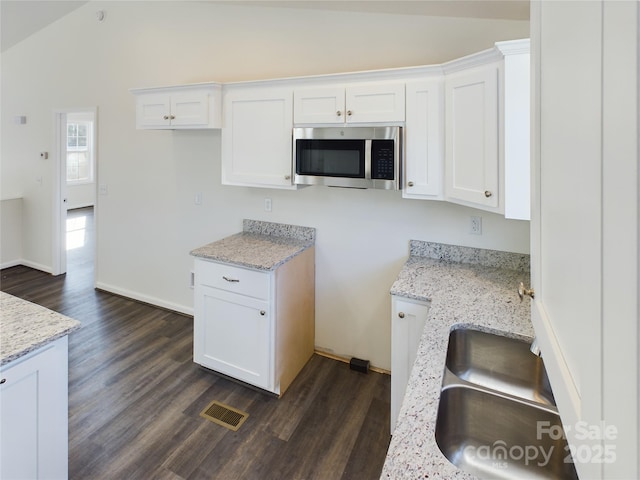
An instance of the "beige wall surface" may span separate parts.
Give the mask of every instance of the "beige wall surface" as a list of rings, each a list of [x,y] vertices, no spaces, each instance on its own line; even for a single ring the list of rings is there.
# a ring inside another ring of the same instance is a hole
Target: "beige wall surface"
[[[140,131],[135,129],[135,103],[130,88],[210,81],[224,82],[388,68],[439,63],[489,48],[497,41],[528,37],[528,21],[491,20],[233,6],[204,2],[90,2],[2,53],[2,158],[1,185],[3,198],[23,196],[23,257],[36,265],[52,265],[51,239],[54,162],[40,159],[39,152],[55,150],[54,110],[98,107],[98,183],[108,187],[108,194],[97,196],[97,285],[186,312],[191,311],[193,291],[189,288],[190,250],[241,230],[243,217],[317,227],[316,272],[316,345],[336,354],[370,359],[373,366],[390,368],[390,287],[407,257],[409,239],[415,239],[525,253],[529,251],[529,222],[506,220],[500,216],[442,202],[403,200],[399,192],[311,187],[296,192],[220,185],[220,131]],[[469,215],[483,216],[483,236],[469,235]],[[273,200],[273,212],[264,212],[264,198]],[[15,115],[27,115],[26,125],[14,124]],[[96,10],[105,10],[104,22],[97,22]],[[202,206],[194,205],[195,193],[202,193]]]

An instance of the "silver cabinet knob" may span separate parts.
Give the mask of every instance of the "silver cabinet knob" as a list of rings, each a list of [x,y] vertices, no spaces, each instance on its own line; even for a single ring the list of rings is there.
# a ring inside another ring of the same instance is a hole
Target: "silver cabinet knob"
[[[266,315],[266,311],[262,310],[259,311],[261,312],[259,312],[261,316],[265,316]]]
[[[169,118],[169,116],[168,115],[164,115],[163,118],[164,120],[168,120]]]
[[[488,198],[492,196],[492,192],[487,190],[485,190],[484,195]]]
[[[351,110],[347,110],[347,116],[352,116],[353,112]]]
[[[175,117],[174,115],[170,115],[170,117],[168,117],[172,120],[176,118]]]
[[[404,318],[405,316],[406,315],[402,312],[399,312],[398,315],[399,318]]]
[[[339,109],[336,113],[336,114],[338,117],[342,116],[342,113]]]
[[[412,187],[414,186],[414,182],[409,181],[407,185],[409,186],[407,187]]]
[[[291,179],[291,175],[285,175],[284,178],[285,180],[289,180]]]

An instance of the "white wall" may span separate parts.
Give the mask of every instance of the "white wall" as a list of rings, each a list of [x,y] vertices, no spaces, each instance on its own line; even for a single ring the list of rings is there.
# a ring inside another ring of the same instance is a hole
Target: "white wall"
[[[12,199],[2,199],[0,203],[0,268],[5,268],[20,264],[22,260],[22,198],[14,198]]]
[[[20,185],[24,198],[24,256],[37,264],[51,265],[51,231],[52,163],[38,158],[38,151],[50,150],[53,143],[53,109],[98,107],[98,183],[108,186],[108,194],[97,196],[97,277],[99,286],[187,312],[192,308],[192,291],[188,286],[191,249],[241,230],[243,217],[317,227],[317,292],[316,345],[344,355],[370,359],[374,366],[390,368],[390,301],[388,291],[407,256],[409,239],[416,239],[528,253],[529,224],[482,212],[483,236],[468,235],[468,217],[478,211],[445,203],[402,200],[400,192],[347,190],[312,187],[296,192],[221,186],[220,181],[220,131],[135,131],[135,104],[129,88],[207,81],[234,81],[439,63],[491,47],[495,41],[528,37],[528,22],[352,13],[232,6],[203,2],[91,2],[2,54],[2,189]],[[27,125],[12,125],[13,115],[28,115]],[[94,16],[97,9],[106,10],[106,20],[99,24]],[[265,197],[273,198],[273,212],[263,212]],[[203,206],[194,205],[194,194],[202,192]],[[42,175],[42,185],[34,180]]]

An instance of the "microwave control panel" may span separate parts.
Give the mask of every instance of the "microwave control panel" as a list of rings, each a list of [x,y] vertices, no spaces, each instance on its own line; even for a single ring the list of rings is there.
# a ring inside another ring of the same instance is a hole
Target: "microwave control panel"
[[[371,179],[394,180],[395,163],[394,152],[394,140],[372,140],[371,151]]]

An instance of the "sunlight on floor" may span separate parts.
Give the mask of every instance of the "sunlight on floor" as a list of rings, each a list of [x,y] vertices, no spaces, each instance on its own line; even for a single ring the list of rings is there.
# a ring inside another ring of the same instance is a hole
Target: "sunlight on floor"
[[[66,249],[67,251],[78,248],[83,247],[86,241],[86,223],[87,217],[85,216],[80,217],[68,218],[67,223]]]

